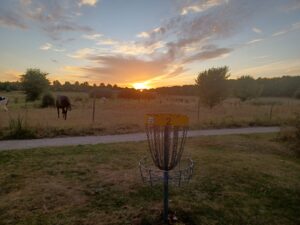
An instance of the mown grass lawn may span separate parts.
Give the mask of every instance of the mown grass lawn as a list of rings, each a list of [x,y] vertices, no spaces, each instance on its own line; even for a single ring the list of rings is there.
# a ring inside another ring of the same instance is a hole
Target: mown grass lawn
[[[138,168],[138,160],[148,153],[146,142],[139,143],[111,144],[102,145],[39,149],[29,150],[0,152],[0,224],[54,225],[109,224],[159,224],[158,219],[161,213],[162,205],[162,187],[158,186],[153,188],[144,185],[141,181]],[[283,145],[275,141],[275,135],[240,135],[196,138],[188,139],[185,151],[185,155],[190,155],[195,161],[194,177],[190,184],[182,188],[171,188],[170,197],[170,209],[176,213],[182,224],[285,224],[300,224],[300,160]]]

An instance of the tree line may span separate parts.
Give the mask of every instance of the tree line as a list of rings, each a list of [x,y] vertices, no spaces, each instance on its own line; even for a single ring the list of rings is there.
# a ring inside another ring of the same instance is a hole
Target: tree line
[[[139,99],[149,99],[154,98],[156,94],[163,95],[175,95],[198,96],[204,104],[212,107],[227,97],[236,97],[243,101],[258,97],[293,97],[300,98],[300,76],[285,76],[273,78],[259,78],[255,79],[249,75],[242,76],[236,79],[230,79],[229,68],[226,66],[222,67],[212,68],[201,72],[196,77],[194,85],[188,85],[167,87],[163,87],[141,91],[130,88],[121,88],[116,85],[106,84],[102,83],[98,85],[95,84],[91,85],[87,82],[79,83],[77,80],[75,83],[65,82],[63,84],[56,80],[50,83],[47,77],[48,74],[37,69],[28,69],[24,75],[22,75],[20,81],[14,82],[0,82],[0,91],[15,91],[17,90],[26,92],[27,100],[33,100],[39,98],[42,93],[46,91],[69,91],[88,92],[91,97],[103,97],[110,98],[116,96],[120,98]]]
[[[249,75],[245,75],[240,77],[236,79],[226,79],[226,84],[228,87],[228,95],[233,97],[239,94],[239,92],[246,92],[245,95],[249,95],[250,93],[254,93],[259,96],[264,97],[295,97],[300,90],[300,76],[284,76],[273,78],[259,78],[255,79]],[[198,87],[195,85],[182,85],[184,86],[161,87],[152,90],[160,94],[171,95],[177,95],[198,96]],[[240,96],[241,100],[244,97]]]

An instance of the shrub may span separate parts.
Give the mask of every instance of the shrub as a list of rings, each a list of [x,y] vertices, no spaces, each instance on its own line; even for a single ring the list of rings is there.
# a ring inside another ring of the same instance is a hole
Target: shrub
[[[19,115],[16,119],[10,118],[9,125],[9,131],[7,135],[6,134],[6,138],[11,139],[24,139],[35,138],[35,135],[33,131],[27,127],[26,123],[22,117],[20,116]]]
[[[300,154],[300,114],[298,114],[296,118],[295,127],[295,141],[292,148],[299,156]]]
[[[48,74],[43,72],[38,69],[28,69],[25,74],[21,76],[21,80],[26,96],[26,100],[31,101],[37,100],[44,91],[49,88],[50,81],[46,78]]]
[[[294,96],[296,99],[300,99],[300,90],[299,88],[296,92],[295,90]]]
[[[54,106],[55,104],[55,100],[52,94],[51,93],[47,93],[43,95],[42,100],[41,106],[42,108]]]
[[[300,115],[299,113],[296,117],[295,122],[293,127],[286,128],[282,128],[277,138],[277,140],[287,143],[288,147],[299,156],[300,156]]]

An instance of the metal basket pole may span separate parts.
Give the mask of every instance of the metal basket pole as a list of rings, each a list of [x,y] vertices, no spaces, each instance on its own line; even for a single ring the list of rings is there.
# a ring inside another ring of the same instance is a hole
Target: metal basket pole
[[[191,168],[194,164],[189,162],[189,166],[182,171],[179,167],[179,172],[173,173],[172,175],[172,171],[180,161],[183,152],[188,126],[188,116],[177,114],[161,114],[147,114],[145,118],[146,131],[149,149],[153,163],[159,170],[154,172],[152,177],[153,169],[147,168],[142,164],[146,165],[144,161],[140,161],[140,169],[143,182],[144,180],[144,171],[148,171],[150,175],[145,175],[150,177],[145,180],[149,180],[151,185],[155,182],[163,180],[163,218],[164,222],[168,223],[169,188],[169,178],[171,184],[178,182],[178,186],[180,186],[182,181],[189,180],[190,178]],[[184,179],[181,180],[183,175]]]
[[[169,155],[170,137],[170,125],[166,125],[164,131],[164,212],[163,216],[164,222],[168,222],[168,202],[169,198],[168,193],[168,187],[169,173],[168,175],[169,167],[168,169],[169,161]]]

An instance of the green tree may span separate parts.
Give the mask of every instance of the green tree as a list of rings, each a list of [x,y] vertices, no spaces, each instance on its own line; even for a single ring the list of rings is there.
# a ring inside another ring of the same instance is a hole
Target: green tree
[[[242,101],[245,101],[260,96],[262,89],[261,85],[258,84],[254,78],[248,75],[240,77],[236,80],[234,88],[234,95]]]
[[[33,101],[39,98],[42,93],[47,89],[49,88],[50,83],[47,77],[48,74],[41,71],[39,70],[41,69],[27,69],[26,73],[25,74],[21,76],[21,79],[22,85],[26,94],[26,100]]]
[[[195,81],[198,88],[199,98],[200,101],[211,108],[218,104],[219,103],[226,98],[227,94],[227,80],[230,75],[228,73],[229,70],[227,66],[223,66],[225,67],[212,68],[199,73],[199,74]]]
[[[54,80],[52,84],[53,90],[58,91],[60,91],[62,89],[62,85],[61,84],[58,80],[55,80],[55,82]]]

